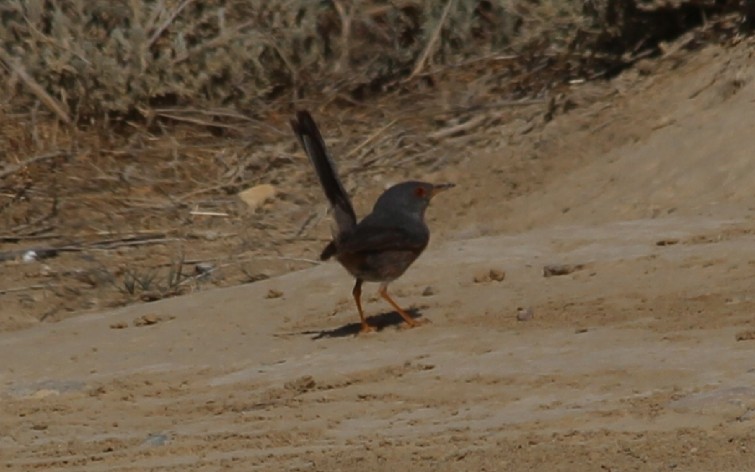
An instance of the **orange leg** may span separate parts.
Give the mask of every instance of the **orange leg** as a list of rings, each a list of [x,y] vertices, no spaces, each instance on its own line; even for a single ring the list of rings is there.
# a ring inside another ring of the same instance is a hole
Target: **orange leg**
[[[387,291],[387,285],[381,285],[379,290],[379,294],[390,304],[405,321],[410,327],[415,327],[420,324],[416,321],[404,310],[391,298]]]
[[[361,288],[363,281],[360,279],[356,279],[356,282],[352,292],[359,314],[361,322],[361,326],[360,333],[366,333],[375,331],[375,328],[367,323],[363,311],[361,303]]]

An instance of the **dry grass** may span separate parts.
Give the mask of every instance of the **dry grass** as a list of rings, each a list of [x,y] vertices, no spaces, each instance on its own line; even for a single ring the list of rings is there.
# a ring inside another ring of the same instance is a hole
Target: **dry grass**
[[[0,58],[6,65],[6,80],[14,79],[16,94],[31,94],[58,109],[59,116],[71,115],[76,119],[137,112],[148,116],[154,107],[181,105],[206,108],[233,107],[239,110],[254,110],[263,101],[283,95],[293,98],[324,88],[354,92],[383,84],[435,60],[443,62],[478,51],[481,45],[491,50],[508,43],[514,30],[492,26],[508,15],[501,5],[449,0],[387,2],[383,1],[231,0],[194,1],[190,0],[121,1],[53,0],[14,0],[0,4],[0,38],[5,48]]]
[[[0,3],[0,60],[6,67],[2,77],[11,92],[4,99],[16,109],[28,109],[34,99],[40,101],[63,121],[139,115],[147,119],[168,114],[160,109],[179,106],[205,110],[208,116],[222,119],[226,114],[256,115],[276,97],[288,102],[315,95],[333,97],[343,94],[357,99],[396,87],[402,80],[415,79],[432,70],[505,54],[525,57],[524,64],[540,53],[567,59],[564,54],[588,54],[598,42],[621,33],[627,21],[609,13],[633,2],[562,0],[421,0],[337,0],[322,2],[307,0],[153,0],[149,1],[11,0]],[[588,60],[571,61],[576,76],[596,66]]]
[[[221,123],[240,116],[263,116],[270,103],[291,103],[306,97],[359,100],[431,75],[432,71],[505,55],[517,57],[517,64],[538,76],[547,69],[552,78],[596,77],[613,73],[632,62],[633,57],[708,17],[732,7],[713,0],[648,1],[590,0],[340,0],[322,1],[300,0],[97,0],[10,0],[0,3],[0,77],[7,84],[4,105],[13,110],[27,110],[38,101],[64,122],[88,122],[127,117],[186,119],[164,109],[178,107],[204,111],[204,118],[193,116],[192,121]],[[544,84],[535,84],[519,93],[538,93]]]

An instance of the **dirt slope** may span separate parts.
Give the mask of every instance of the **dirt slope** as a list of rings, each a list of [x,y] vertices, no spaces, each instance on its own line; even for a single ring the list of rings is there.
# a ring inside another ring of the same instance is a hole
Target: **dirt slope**
[[[448,172],[459,177],[461,197],[444,194],[431,210],[436,236],[428,251],[393,289],[399,301],[433,322],[415,330],[400,330],[399,318],[374,296],[365,307],[383,329],[374,335],[354,338],[356,315],[350,299],[350,280],[337,265],[328,264],[254,284],[200,293],[0,334],[0,424],[0,457],[7,470],[290,470],[612,470],[754,470],[755,350],[755,214],[753,104],[755,97],[752,50],[744,45],[733,49],[709,48],[681,60],[647,64],[651,71],[626,73],[600,90],[606,99],[555,119],[535,141],[480,154]],[[559,151],[565,159],[550,161],[536,190],[507,203],[497,199],[502,177],[491,170],[512,151],[528,147],[530,155]],[[566,275],[543,278],[544,264],[574,264],[576,270]],[[503,282],[480,280],[491,268],[507,272]],[[531,321],[516,321],[517,307],[533,310]]]

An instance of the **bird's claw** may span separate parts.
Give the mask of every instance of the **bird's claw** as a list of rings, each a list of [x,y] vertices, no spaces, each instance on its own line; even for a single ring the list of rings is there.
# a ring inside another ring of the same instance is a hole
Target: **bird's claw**
[[[362,323],[360,330],[358,334],[363,335],[376,332],[377,330],[374,326],[364,323],[363,325]]]
[[[400,329],[409,329],[418,327],[430,323],[430,320],[425,318],[420,318],[418,319],[412,319],[412,320],[411,324],[407,319],[401,326],[400,324]]]

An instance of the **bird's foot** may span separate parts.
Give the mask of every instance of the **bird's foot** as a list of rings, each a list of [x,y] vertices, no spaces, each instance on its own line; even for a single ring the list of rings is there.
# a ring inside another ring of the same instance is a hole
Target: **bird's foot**
[[[430,324],[431,322],[429,319],[425,318],[421,318],[417,319],[411,319],[411,323],[407,320],[404,321],[406,322],[400,325],[400,329],[409,329],[421,326],[426,324]]]
[[[363,323],[358,334],[361,335],[372,333],[376,332],[377,330],[375,327],[366,323]]]

